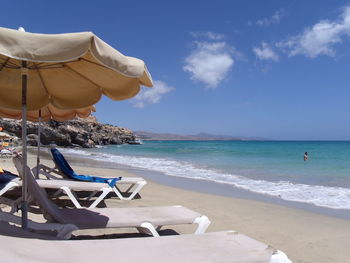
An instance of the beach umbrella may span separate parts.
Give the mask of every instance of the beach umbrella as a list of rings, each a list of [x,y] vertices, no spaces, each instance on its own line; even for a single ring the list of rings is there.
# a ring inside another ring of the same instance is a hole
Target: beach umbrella
[[[38,110],[50,104],[59,109],[67,110],[83,108],[93,105],[104,95],[114,100],[122,100],[131,98],[139,92],[141,85],[150,87],[154,84],[145,64],[142,60],[124,55],[110,46],[95,35],[90,32],[59,34],[37,34],[4,28],[0,28],[0,108],[11,110],[21,110],[22,116],[23,168],[22,201],[21,205],[22,215],[22,227],[27,228],[27,177],[26,173],[27,159],[26,131],[27,111],[33,111]]]

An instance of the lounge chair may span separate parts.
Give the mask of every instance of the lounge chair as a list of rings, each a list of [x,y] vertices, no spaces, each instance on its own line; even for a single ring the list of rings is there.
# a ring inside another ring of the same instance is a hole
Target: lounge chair
[[[0,201],[1,203],[9,205],[13,207],[13,213],[15,210],[15,203],[19,203],[20,199],[17,195],[15,200],[4,196],[5,194],[6,193],[14,188],[18,187],[21,183],[20,178],[16,175],[15,175],[8,171],[1,169],[0,170]]]
[[[81,175],[76,174],[64,157],[56,148],[52,148],[51,151],[53,160],[56,165],[52,168],[41,164],[37,167],[33,168],[34,174],[40,174],[44,175],[48,179],[64,179],[84,181],[84,182],[89,184],[94,182],[95,186],[95,193],[102,191],[102,193],[99,197],[99,202],[109,193],[113,192],[122,200],[131,200],[139,193],[146,183],[144,179],[140,177],[122,177],[114,184],[110,184],[111,180],[115,180],[117,178],[102,178],[93,176]],[[72,200],[76,207],[80,207],[77,203],[79,202],[70,197],[74,195],[68,188],[62,189]],[[101,183],[96,183],[96,181],[101,182],[99,179],[105,180],[106,182],[102,188]],[[129,186],[125,191],[121,191],[120,186]],[[91,208],[95,207],[98,203],[96,203],[89,207]],[[109,188],[106,186],[109,182]]]
[[[28,231],[21,231],[15,225],[21,225],[21,218],[10,213],[7,213],[0,210],[0,235],[9,235],[21,237],[33,238],[56,239],[70,239],[72,232],[78,229],[75,225],[69,224],[47,223],[40,223],[28,220]],[[45,233],[50,232],[55,232],[55,235],[42,235],[39,233],[32,232],[34,231],[38,231],[42,232],[45,231]],[[11,226],[9,223],[16,224]]]
[[[13,187],[18,187],[18,186],[20,179],[19,177],[13,174],[8,172],[9,171],[5,171],[1,170],[3,171],[0,174],[0,196],[1,196],[9,190],[15,188]]]
[[[82,208],[78,209],[60,208],[48,198],[46,192],[40,187],[28,166],[26,170],[28,182],[28,191],[31,196],[43,211],[45,216],[53,222],[64,224],[74,224],[80,229],[107,228],[120,228],[135,227],[141,232],[146,232],[150,233],[154,236],[159,236],[158,232],[162,226],[167,225],[198,224],[195,234],[201,234],[205,232],[210,223],[209,219],[205,216],[184,207],[180,206],[152,207],[118,208],[96,208],[88,209]],[[17,156],[12,159],[20,175],[22,178],[22,156]]]
[[[13,157],[13,151],[12,151],[9,149],[4,149],[0,150],[0,158],[9,158]]]
[[[115,188],[103,183],[96,183],[82,182],[69,180],[59,179],[58,178],[54,180],[40,179],[35,179],[41,188],[57,190],[54,195],[55,197],[62,193],[62,192],[66,194],[72,202],[76,208],[82,208],[82,205],[77,196],[76,192],[81,191],[92,192],[88,197],[84,199],[85,202],[90,200],[94,197],[98,197],[91,203],[90,202],[89,208],[95,208],[100,202],[104,200],[109,193],[114,192]],[[5,193],[11,190],[22,186],[22,182],[19,177],[15,178],[7,183],[2,185],[0,192],[1,201],[13,207],[14,212],[19,199],[13,200],[4,197]],[[130,183],[132,186],[136,181],[137,187],[135,188],[141,188],[147,183],[141,178],[133,178],[130,179],[126,177],[121,181],[124,185]]]
[[[109,262],[114,259],[121,262],[136,263],[144,262],[180,263],[229,263],[292,263],[284,253],[253,239],[233,231],[228,231],[208,233],[200,235],[187,235],[165,236],[157,238],[130,238],[114,239],[72,240],[53,240],[44,236],[11,226],[1,225],[1,229],[8,228],[5,234],[1,233],[0,237],[1,247],[1,263],[24,262],[31,263],[44,262],[59,263],[63,262],[68,263],[73,263],[82,262],[86,263]]]

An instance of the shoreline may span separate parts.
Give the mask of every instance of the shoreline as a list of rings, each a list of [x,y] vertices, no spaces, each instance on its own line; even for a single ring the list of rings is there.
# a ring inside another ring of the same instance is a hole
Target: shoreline
[[[201,179],[195,179],[172,176],[168,176],[160,173],[150,171],[126,170],[129,172],[133,172],[139,176],[151,180],[156,183],[181,189],[200,193],[209,194],[225,197],[256,201],[283,206],[291,208],[300,209],[305,211],[338,218],[343,219],[350,220],[350,210],[346,209],[336,209],[317,206],[313,204],[285,200],[265,194],[256,193],[230,185]]]
[[[294,207],[298,206],[308,210],[348,218],[345,210],[350,210],[350,182],[349,178],[350,170],[349,166],[344,159],[349,148],[342,145],[343,156],[339,161],[319,162],[329,155],[325,151],[327,145],[318,145],[321,157],[313,162],[305,162],[297,156],[298,148],[305,148],[298,144],[292,146],[290,152],[286,153],[289,158],[275,156],[276,152],[282,151],[285,144],[272,144],[271,149],[265,158],[262,152],[269,144],[262,147],[255,145],[223,145],[219,143],[214,145],[204,144],[170,143],[156,143],[139,147],[131,146],[108,146],[95,150],[71,149],[62,149],[63,153],[68,157],[75,159],[85,158],[98,160],[103,162],[105,167],[129,170],[142,174],[152,170],[172,178],[177,177],[216,182],[212,185],[228,184],[234,192],[244,192],[240,190],[245,188],[244,196],[254,196],[249,198],[282,204],[280,199],[288,201],[283,204]],[[216,193],[222,195],[220,188]],[[308,147],[317,147],[312,144]],[[308,204],[313,204],[320,209]],[[237,150],[243,151],[238,154]],[[249,161],[249,157],[254,159]]]
[[[337,209],[318,206],[308,203],[286,200],[266,194],[257,193],[236,187],[232,185],[218,182],[201,179],[196,179],[174,176],[167,175],[160,172],[152,171],[129,167],[116,168],[109,162],[105,162],[82,158],[78,158],[74,159],[69,159],[71,163],[78,166],[88,166],[94,168],[105,168],[122,170],[128,173],[133,173],[140,177],[145,177],[145,179],[151,180],[155,183],[185,190],[208,194],[218,195],[224,197],[229,197],[247,200],[258,201],[271,204],[279,205],[292,208],[299,209],[309,212],[316,213],[322,215],[330,216],[342,219],[350,220],[350,210],[346,209]]]

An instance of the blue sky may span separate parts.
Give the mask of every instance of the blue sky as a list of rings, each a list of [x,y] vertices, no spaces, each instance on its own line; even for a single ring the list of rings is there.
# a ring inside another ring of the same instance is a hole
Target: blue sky
[[[258,1],[135,1],[30,1],[2,0],[1,7],[0,26],[17,29],[21,25],[29,32],[42,33],[57,33],[91,31],[124,54],[144,59],[156,85],[153,89],[144,88],[136,99],[120,102],[115,102],[105,98],[98,102],[96,116],[101,121],[136,130],[190,134],[202,132],[243,136],[255,136],[277,139],[350,140],[350,1],[323,1]]]

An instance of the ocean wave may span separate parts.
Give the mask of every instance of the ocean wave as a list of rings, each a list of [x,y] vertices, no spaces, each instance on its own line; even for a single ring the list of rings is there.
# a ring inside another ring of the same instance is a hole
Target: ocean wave
[[[125,166],[153,171],[160,172],[169,176],[175,176],[194,179],[198,179],[212,181],[225,184],[229,184],[242,189],[248,190],[252,192],[278,197],[285,200],[312,204],[317,206],[338,209],[350,209],[350,189],[339,187],[331,187],[316,185],[298,184],[286,181],[274,182],[263,180],[257,180],[238,175],[220,172],[213,169],[198,167],[189,162],[172,160],[161,158],[155,158],[108,154],[95,152],[93,153],[82,150],[70,149],[64,149],[65,153],[93,159]]]

